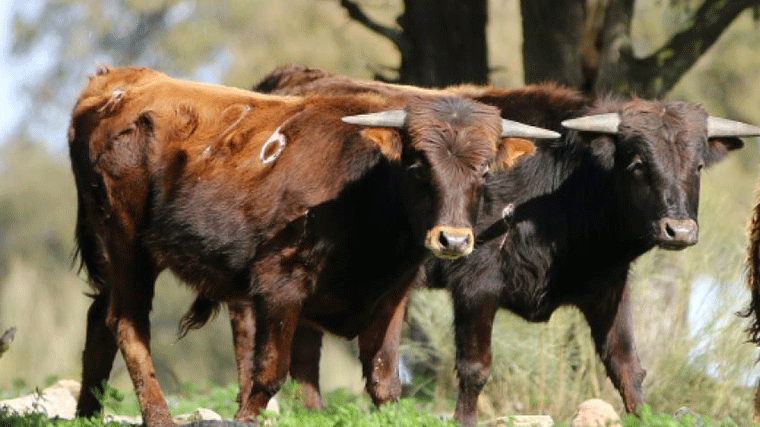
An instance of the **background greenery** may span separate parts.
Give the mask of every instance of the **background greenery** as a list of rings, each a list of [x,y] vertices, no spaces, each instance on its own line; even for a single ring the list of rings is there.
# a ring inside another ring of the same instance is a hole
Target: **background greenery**
[[[350,20],[335,0],[165,1],[172,17],[161,31],[151,30],[150,19],[159,6],[147,0],[113,0],[81,2],[70,0],[36,0],[42,7],[38,13],[24,13],[16,20],[14,54],[21,59],[44,43],[56,47],[49,71],[36,77],[27,92],[32,102],[16,132],[0,147],[0,329],[17,326],[16,340],[0,361],[0,397],[12,396],[58,378],[80,378],[79,358],[83,345],[88,286],[72,265],[75,193],[65,148],[67,120],[77,92],[98,63],[150,65],[177,76],[248,87],[277,65],[293,62],[363,78],[398,64],[398,54],[391,44]],[[745,228],[753,203],[758,170],[758,141],[747,138],[747,146],[707,172],[703,177],[699,245],[681,252],[653,251],[638,261],[632,274],[634,319],[642,365],[646,368],[645,397],[655,412],[670,413],[683,406],[718,420],[729,417],[741,425],[750,423],[753,388],[757,375],[755,347],[744,343],[743,322],[733,314],[749,300],[744,286]],[[492,375],[478,407],[484,421],[506,414],[546,413],[561,421],[568,421],[581,401],[594,397],[604,398],[621,410],[621,401],[596,357],[585,323],[577,310],[559,310],[548,324],[529,324],[504,311],[498,315],[494,335],[494,363]],[[160,279],[154,306],[152,352],[163,391],[182,394],[192,384],[218,384],[227,388],[236,381],[227,314],[178,342],[176,324],[192,299],[191,293],[168,274]],[[760,124],[760,28],[750,12],[740,16],[667,97],[704,104],[714,114]],[[416,293],[409,312],[431,338],[425,346],[405,340],[401,349],[407,361],[426,360],[431,374],[415,377],[405,392],[433,413],[451,413],[456,390],[450,304],[445,292],[422,290]],[[487,32],[493,84],[502,88],[522,85],[520,14],[518,0],[490,0]],[[632,35],[636,51],[649,52],[673,34],[699,1],[637,0]],[[353,344],[328,338],[321,367],[324,389],[344,388],[349,396],[362,393],[362,382]],[[402,6],[401,0],[365,0],[361,6],[377,19],[392,23]],[[133,389],[119,356],[111,384],[131,397]]]

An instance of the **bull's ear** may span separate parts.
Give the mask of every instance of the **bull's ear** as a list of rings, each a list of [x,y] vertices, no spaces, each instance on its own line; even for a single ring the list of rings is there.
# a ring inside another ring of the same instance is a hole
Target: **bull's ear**
[[[735,150],[743,147],[744,143],[739,137],[715,137],[708,139],[708,149],[704,161],[706,166],[710,166],[718,162],[724,158],[729,151]]]
[[[616,144],[614,140],[614,135],[606,134],[599,134],[588,141],[588,145],[594,157],[599,165],[604,169],[609,171],[614,167],[615,163]]]
[[[536,148],[532,141],[521,138],[502,138],[498,148],[496,158],[494,162],[494,171],[505,170],[512,167],[517,164],[520,159],[524,156],[528,156],[534,154]]]
[[[391,161],[396,162],[400,161],[402,150],[401,138],[397,130],[392,128],[367,128],[360,131],[363,137],[378,147],[383,155]]]

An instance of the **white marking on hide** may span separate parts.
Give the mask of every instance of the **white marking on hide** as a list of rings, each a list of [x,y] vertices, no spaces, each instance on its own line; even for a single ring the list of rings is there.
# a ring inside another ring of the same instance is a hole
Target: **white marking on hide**
[[[226,130],[222,132],[221,136],[225,136],[241,123],[245,116],[250,112],[252,108],[248,105],[243,105],[243,109],[241,112],[239,117],[231,124],[230,124]],[[240,104],[236,104],[229,108],[235,107]]]
[[[502,219],[505,220],[509,219],[514,213],[515,209],[514,203],[509,203],[511,204],[506,205],[502,211]]]
[[[280,131],[280,126],[275,131],[263,145],[260,152],[260,160],[264,165],[274,162],[282,153],[287,143],[284,135]],[[271,144],[277,144],[277,146],[271,154],[267,155],[267,153],[273,148]]]
[[[100,113],[108,109],[114,108],[121,102],[125,95],[125,91],[120,89],[115,89],[112,93],[110,98],[108,100],[99,110]]]

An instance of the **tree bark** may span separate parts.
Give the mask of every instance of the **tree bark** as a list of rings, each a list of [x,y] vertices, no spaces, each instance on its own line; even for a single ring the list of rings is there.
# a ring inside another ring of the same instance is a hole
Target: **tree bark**
[[[488,82],[488,62],[485,30],[487,19],[487,0],[405,0],[405,10],[398,20],[400,30],[381,25],[368,17],[353,0],[341,0],[341,4],[347,11],[350,17],[375,32],[391,40],[398,48],[401,54],[401,61],[398,78],[392,81],[428,87],[439,87],[463,83],[484,84]],[[381,80],[391,80],[380,76],[375,76]]]
[[[677,33],[658,50],[646,57],[636,57],[629,37],[635,0],[599,0],[595,4],[604,11],[602,25],[594,25],[599,18],[590,14],[587,0],[521,0],[521,10],[523,21],[525,83],[553,81],[581,90],[588,94],[606,94],[611,93],[656,98],[666,95],[702,54],[706,52],[737,16],[746,9],[760,7],[760,0],[706,0],[694,13],[689,26]]]
[[[551,81],[575,88],[581,88],[585,85],[580,46],[585,15],[585,0],[522,0],[521,5],[521,12],[523,23],[523,58],[525,83],[537,83]]]
[[[603,55],[604,60],[600,65],[600,76],[595,87],[596,92],[632,93],[645,98],[655,98],[664,96],[711,46],[740,13],[749,8],[760,5],[760,0],[706,0],[694,14],[691,20],[691,25],[673,36],[665,45],[647,57],[637,59],[633,54],[630,39],[630,18],[633,0],[618,0],[613,2],[620,10],[613,10],[612,4],[607,18],[611,21],[605,24]],[[620,33],[622,28],[627,30],[626,34]],[[615,13],[621,14],[616,18]]]

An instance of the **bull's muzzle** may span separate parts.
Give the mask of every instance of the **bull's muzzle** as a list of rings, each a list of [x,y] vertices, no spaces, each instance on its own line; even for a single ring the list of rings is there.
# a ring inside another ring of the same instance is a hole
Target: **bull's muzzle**
[[[658,232],[659,247],[672,250],[679,250],[694,245],[698,242],[698,226],[695,220],[689,219],[684,219],[662,218],[658,224]]]
[[[473,231],[469,228],[460,228],[445,226],[436,226],[428,231],[425,241],[425,246],[437,257],[445,259],[454,259],[468,255],[472,252],[474,243]]]

